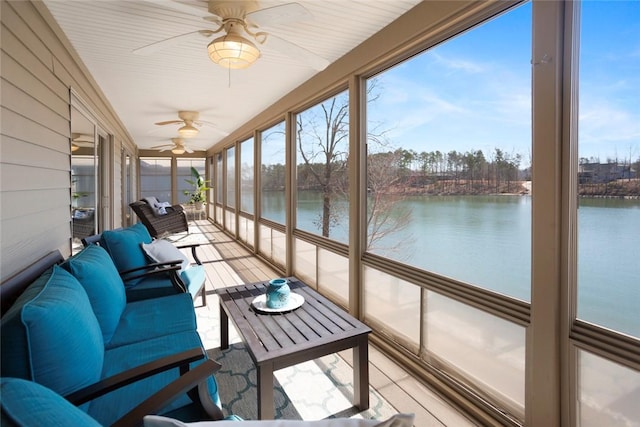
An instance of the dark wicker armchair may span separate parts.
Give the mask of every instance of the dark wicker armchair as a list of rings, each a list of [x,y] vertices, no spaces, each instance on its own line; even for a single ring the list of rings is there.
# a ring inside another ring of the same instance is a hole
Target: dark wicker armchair
[[[148,230],[151,236],[155,238],[160,238],[170,234],[182,232],[188,232],[188,222],[184,208],[180,205],[175,205],[166,208],[167,213],[163,215],[155,215],[151,207],[146,201],[137,201],[130,204],[130,206],[135,213]]]

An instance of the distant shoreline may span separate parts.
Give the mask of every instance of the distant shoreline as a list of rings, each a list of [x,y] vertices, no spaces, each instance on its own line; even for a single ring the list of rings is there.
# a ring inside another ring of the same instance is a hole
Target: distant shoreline
[[[498,184],[477,181],[459,180],[442,180],[419,186],[405,186],[395,185],[387,189],[384,194],[403,196],[449,196],[500,195],[532,195],[532,181],[522,181],[502,182]],[[606,183],[588,184],[578,184],[578,196],[586,198],[640,199],[640,179],[625,179]]]

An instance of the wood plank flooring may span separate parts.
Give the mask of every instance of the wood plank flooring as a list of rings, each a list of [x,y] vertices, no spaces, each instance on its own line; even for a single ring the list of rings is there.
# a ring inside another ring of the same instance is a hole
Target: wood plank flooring
[[[189,234],[174,235],[169,239],[177,243],[200,243],[198,255],[205,266],[207,277],[207,304],[210,310],[218,307],[217,296],[214,289],[268,280],[282,275],[223,232],[218,227],[207,220],[191,220]],[[436,427],[450,426],[461,427],[477,425],[427,386],[418,380],[374,346],[369,344],[370,384],[379,394],[400,412],[410,412],[416,414],[415,427]],[[353,367],[352,352],[348,350],[338,354]]]

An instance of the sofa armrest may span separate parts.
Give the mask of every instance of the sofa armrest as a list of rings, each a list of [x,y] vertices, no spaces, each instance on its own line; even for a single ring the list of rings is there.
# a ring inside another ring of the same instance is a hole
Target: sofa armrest
[[[207,378],[218,370],[221,366],[216,362],[209,359],[186,373],[176,380],[151,396],[113,424],[113,427],[119,427],[138,426],[143,424],[143,417],[147,415],[156,413],[161,409],[170,403],[176,398],[197,386],[200,388],[206,385]],[[222,419],[222,413],[221,409],[215,405],[214,415],[210,410],[207,411],[213,420],[217,420]]]
[[[164,262],[147,264],[142,266],[123,271],[119,275],[124,276],[137,272],[142,276],[149,274],[155,274],[158,269],[160,273],[173,270],[180,270],[182,261],[180,260],[173,260]],[[159,268],[161,267],[167,267],[165,268]],[[129,280],[129,278],[126,279]]]
[[[162,263],[154,263],[128,270],[119,274],[124,282],[135,279],[147,277],[160,274],[168,274],[173,286],[177,293],[187,293],[187,287],[181,278],[179,273],[181,268],[181,261],[176,260]],[[137,271],[141,272],[137,274],[131,274]]]
[[[186,249],[190,247],[193,258],[198,265],[202,265],[202,263],[200,259],[199,259],[197,255],[196,248],[200,246],[200,244],[186,244],[184,245],[180,245],[176,247],[179,249]]]
[[[178,367],[188,372],[190,363],[205,358],[205,354],[202,348],[199,347],[155,360],[120,373],[78,390],[64,397],[74,405],[78,406],[110,392],[161,372]]]

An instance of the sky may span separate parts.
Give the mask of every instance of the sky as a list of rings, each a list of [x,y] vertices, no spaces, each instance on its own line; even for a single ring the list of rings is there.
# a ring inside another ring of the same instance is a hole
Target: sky
[[[524,168],[531,160],[531,4],[527,3],[439,45],[377,76],[380,98],[368,106],[369,125],[389,130],[387,135],[394,146],[417,151],[465,152],[481,149],[487,158],[497,148],[509,153],[522,155]],[[611,0],[607,1],[587,0],[582,4],[582,25],[580,66],[579,157],[599,157],[603,162],[608,158],[640,158],[640,1]]]

